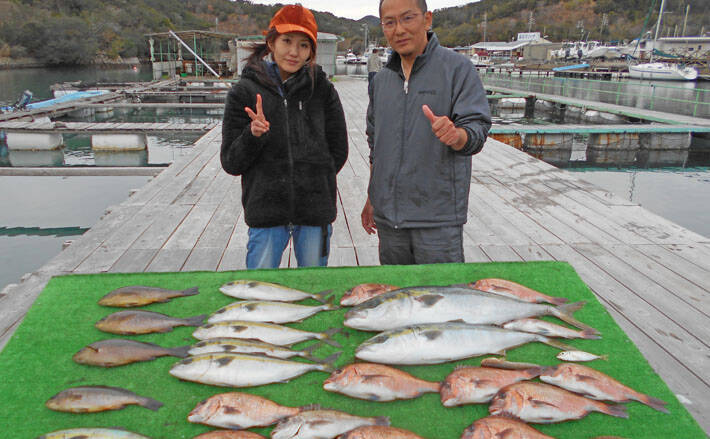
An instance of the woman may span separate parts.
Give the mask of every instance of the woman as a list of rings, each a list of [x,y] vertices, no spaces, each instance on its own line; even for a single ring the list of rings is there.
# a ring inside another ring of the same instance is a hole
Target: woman
[[[275,268],[279,266],[282,254],[291,236],[299,267],[327,265],[333,222],[336,216],[336,175],[347,159],[348,147],[345,120],[338,94],[320,67],[316,64],[317,26],[312,12],[299,5],[288,5],[280,9],[271,20],[264,44],[255,45],[239,81],[228,94],[224,115],[221,151],[222,166],[229,174],[242,176],[242,202],[248,227],[247,268]]]

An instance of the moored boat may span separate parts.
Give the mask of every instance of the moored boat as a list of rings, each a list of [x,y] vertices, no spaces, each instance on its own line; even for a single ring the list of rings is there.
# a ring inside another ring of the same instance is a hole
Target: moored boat
[[[666,63],[657,62],[653,63],[648,63],[633,65],[629,65],[629,77],[637,79],[662,80],[669,80],[692,81],[698,78],[698,72],[695,68],[688,66],[683,66],[672,63]]]

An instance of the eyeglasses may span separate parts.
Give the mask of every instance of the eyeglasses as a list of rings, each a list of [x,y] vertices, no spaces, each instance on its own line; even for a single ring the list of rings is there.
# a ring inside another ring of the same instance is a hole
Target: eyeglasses
[[[422,14],[419,13],[409,13],[397,18],[388,18],[381,22],[381,25],[384,31],[390,31],[394,30],[398,22],[404,27],[408,27],[414,24],[416,18]]]

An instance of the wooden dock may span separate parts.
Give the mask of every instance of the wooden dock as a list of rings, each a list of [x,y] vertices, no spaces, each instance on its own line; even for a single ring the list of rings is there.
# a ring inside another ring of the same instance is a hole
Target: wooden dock
[[[481,153],[474,157],[468,221],[465,227],[465,253],[467,262],[556,260],[569,262],[705,431],[710,432],[710,297],[710,240],[561,170],[490,138]],[[127,200],[114,207],[92,228],[40,269],[0,292],[0,348],[4,346],[48,280],[55,275],[70,273],[152,272],[244,269],[246,232],[240,200],[240,179],[224,174],[219,163],[220,127],[215,127],[195,144],[194,153],[175,162]],[[378,265],[377,238],[366,234],[360,224],[360,213],[365,200],[369,174],[368,151],[365,134],[366,81],[339,77],[335,83],[347,115],[350,144],[349,159],[339,175],[339,216],[335,221],[330,266]],[[281,266],[289,266],[289,255],[285,255]]]
[[[100,123],[96,122],[19,122],[11,121],[9,122],[0,122],[0,130],[11,132],[58,133],[79,134],[77,133],[98,134],[154,133],[159,132],[206,132],[215,127],[218,123],[214,122],[196,123],[180,123],[176,122],[156,123],[142,123],[136,122],[132,123],[120,122],[110,123],[104,122]]]

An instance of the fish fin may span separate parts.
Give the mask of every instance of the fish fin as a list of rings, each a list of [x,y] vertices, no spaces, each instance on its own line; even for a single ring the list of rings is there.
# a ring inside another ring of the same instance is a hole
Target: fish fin
[[[589,375],[581,374],[578,374],[574,375],[576,379],[582,382],[589,381],[596,381],[598,380],[594,377]]]
[[[317,342],[312,344],[309,346],[302,349],[296,351],[301,353],[304,354],[304,357],[307,358],[312,355],[314,351],[323,346],[323,342],[319,340]]]
[[[384,426],[388,426],[390,425],[390,421],[388,417],[384,416],[379,416],[375,418],[375,425]]]
[[[440,294],[427,294],[416,297],[414,300],[423,304],[428,307],[431,307],[444,298],[444,296]]]
[[[323,365],[322,363],[323,369],[324,371],[333,372],[334,370],[334,365],[342,353],[342,351],[338,351],[322,360]]]
[[[609,357],[609,355],[607,354],[606,354],[599,356],[599,358],[598,359],[606,361],[608,361]]]
[[[191,296],[199,294],[199,290],[198,287],[193,287],[182,291],[180,293],[181,296]]]
[[[321,408],[322,407],[318,404],[310,404],[308,405],[302,406],[298,408],[301,411],[309,411],[320,410]]]
[[[443,332],[440,330],[435,330],[431,329],[433,330],[427,330],[421,333],[429,340],[435,340],[443,335]]]
[[[208,316],[207,314],[197,315],[199,316],[190,317],[185,319],[185,326],[201,326],[204,322],[205,318],[209,317]]]
[[[595,331],[589,331],[588,329],[584,329],[581,333],[581,338],[586,339],[601,339],[602,337]]]
[[[367,396],[367,400],[372,401],[380,401],[380,396],[374,393],[371,393],[366,395]]]
[[[445,323],[467,323],[462,319],[458,319],[454,320],[450,320]]]
[[[362,375],[362,377],[364,381],[375,380],[381,378],[386,377],[385,375],[377,374],[365,374],[367,375]]]
[[[533,398],[528,400],[536,407],[553,407],[557,408],[558,406],[548,401],[547,401],[540,399],[535,399]]]
[[[320,339],[327,344],[341,349],[342,345],[332,338],[332,336],[342,331],[342,328],[331,328],[321,333],[324,334],[324,338]]]
[[[668,409],[665,406],[667,403],[663,400],[645,395],[643,397],[636,400],[658,411],[665,413],[670,413]]]
[[[623,418],[627,418],[629,417],[626,406],[619,404],[612,405],[604,404],[605,408],[600,411],[611,416]]]
[[[146,408],[151,410],[156,411],[164,405],[163,403],[154,399],[146,397],[144,397],[141,401],[139,405]]]
[[[326,302],[325,298],[333,292],[333,291],[334,290],[330,289],[326,290],[316,293],[313,294],[313,298],[321,303],[325,304]]]
[[[175,357],[184,358],[188,356],[188,352],[192,346],[188,345],[187,346],[183,346],[167,349],[171,352],[168,354]]]
[[[572,350],[576,350],[578,349],[572,346],[550,338],[541,335],[539,341],[546,344],[561,350],[563,351]]]
[[[558,306],[566,304],[569,300],[569,299],[562,297],[550,296],[546,296],[548,303]]]
[[[580,301],[559,306],[560,307],[549,307],[550,313],[552,315],[567,323],[580,329],[589,331],[595,334],[600,334],[597,330],[577,320],[573,317],[573,313],[583,307],[586,303],[586,301]]]

